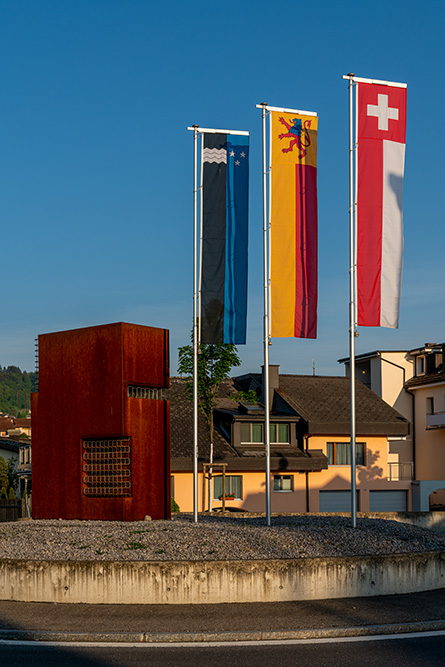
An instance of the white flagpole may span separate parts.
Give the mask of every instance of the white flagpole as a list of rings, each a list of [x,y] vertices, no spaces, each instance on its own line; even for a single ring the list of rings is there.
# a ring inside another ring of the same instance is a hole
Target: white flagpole
[[[265,416],[265,444],[266,466],[266,517],[267,525],[271,526],[271,508],[270,441],[269,371],[269,346],[270,340],[269,317],[269,271],[268,250],[269,242],[268,231],[267,180],[266,132],[266,114],[267,104],[263,103],[259,105],[262,109],[263,156],[263,248],[264,278],[264,366],[263,389]]]
[[[193,312],[193,499],[194,523],[198,523],[198,277],[197,273],[198,269],[198,131],[198,125],[193,125],[194,137],[194,256]]]
[[[348,74],[345,78],[349,78],[349,167],[350,171],[349,186],[349,212],[350,234],[350,302],[349,307],[350,311],[349,322],[350,344],[350,419],[351,483],[351,513],[352,527],[356,529],[357,500],[356,487],[356,413],[355,390],[355,355],[356,319],[356,264],[355,260],[356,256],[355,249],[356,240],[355,229],[355,214],[356,204],[355,200],[354,157],[353,104],[353,74]]]

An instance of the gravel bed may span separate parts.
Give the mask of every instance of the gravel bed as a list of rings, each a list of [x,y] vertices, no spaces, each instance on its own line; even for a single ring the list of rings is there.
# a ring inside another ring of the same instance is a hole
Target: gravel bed
[[[180,514],[168,521],[117,522],[113,521],[39,520],[0,523],[0,559],[43,560],[109,561],[278,559],[412,553],[436,551],[445,551],[445,537],[429,530],[389,520],[358,518],[356,530],[352,528],[350,517],[334,516],[274,516],[270,527],[266,527],[264,517],[228,516],[200,516],[196,525],[191,515]]]

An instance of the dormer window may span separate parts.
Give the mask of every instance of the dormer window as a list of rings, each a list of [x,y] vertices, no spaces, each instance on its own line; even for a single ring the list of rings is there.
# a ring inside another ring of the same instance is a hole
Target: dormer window
[[[240,424],[240,428],[241,444],[263,444],[263,423],[250,423],[244,422]],[[270,444],[289,444],[290,442],[289,423],[270,423]]]
[[[423,356],[418,356],[416,359],[416,375],[421,375],[425,374],[425,357]]]

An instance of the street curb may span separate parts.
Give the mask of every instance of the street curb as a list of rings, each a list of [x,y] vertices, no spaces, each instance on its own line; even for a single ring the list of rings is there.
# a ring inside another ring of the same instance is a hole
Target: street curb
[[[32,631],[8,629],[0,629],[0,642],[14,640],[21,641],[74,643],[74,642],[113,643],[134,643],[161,644],[190,643],[242,642],[249,641],[273,641],[338,638],[424,632],[445,630],[445,619],[436,621],[401,623],[339,628],[310,628],[291,630],[252,631],[234,631],[171,633],[145,632],[141,633],[108,633],[104,632],[90,633],[43,631]]]

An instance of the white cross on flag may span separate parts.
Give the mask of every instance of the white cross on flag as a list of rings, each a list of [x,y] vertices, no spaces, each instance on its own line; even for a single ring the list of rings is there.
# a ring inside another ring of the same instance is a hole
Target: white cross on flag
[[[357,82],[358,163],[357,170],[357,321],[359,325],[398,328],[403,253],[402,189],[403,185],[406,124],[406,86],[402,84],[385,84]]]

